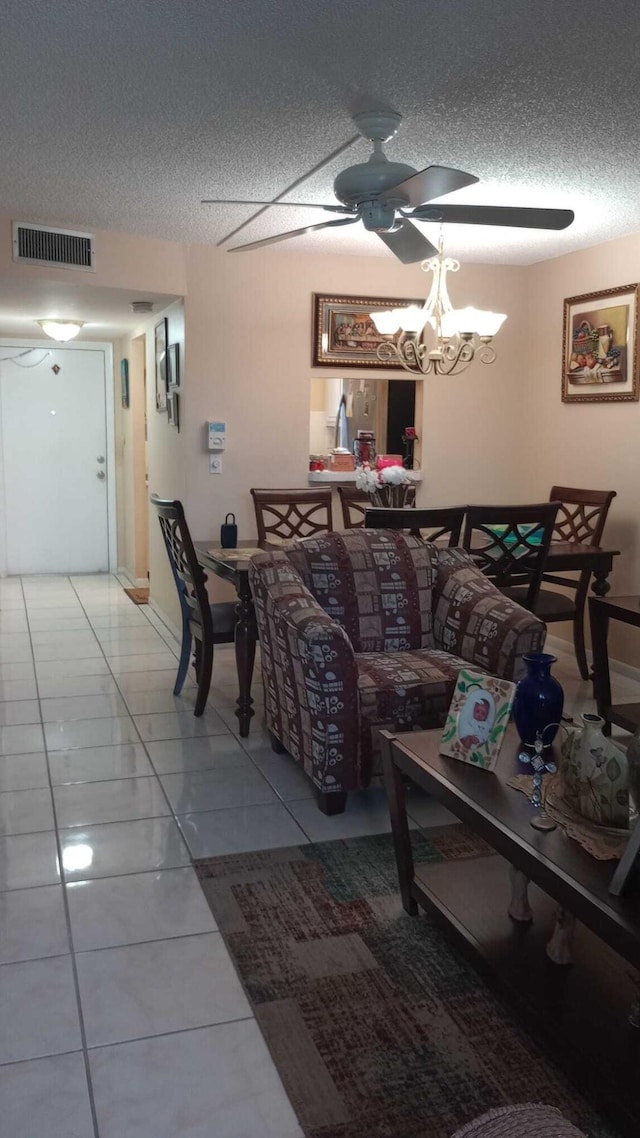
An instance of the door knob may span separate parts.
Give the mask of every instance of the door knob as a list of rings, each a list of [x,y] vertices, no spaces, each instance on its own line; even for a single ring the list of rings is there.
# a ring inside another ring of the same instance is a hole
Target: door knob
[[[106,476],[104,471],[101,470],[97,472],[97,478],[104,481]]]
[[[106,461],[105,460],[104,456],[100,455],[101,456],[97,456],[97,462],[101,464],[102,464]]]

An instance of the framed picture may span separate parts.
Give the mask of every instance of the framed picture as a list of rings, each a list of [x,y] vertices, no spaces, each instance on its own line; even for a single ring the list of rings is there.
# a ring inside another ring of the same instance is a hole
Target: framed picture
[[[632,284],[602,292],[586,294],[564,299],[562,397],[563,402],[602,402],[638,400],[640,394],[637,345],[638,325],[638,284]]]
[[[179,343],[175,343],[168,346],[168,387],[180,387],[180,381]]]
[[[179,434],[180,427],[179,418],[179,404],[180,396],[178,390],[171,386],[167,396],[167,403],[168,419],[169,425],[175,427]]]
[[[129,384],[129,378],[128,359],[122,359],[120,364],[121,382],[121,400],[123,408],[128,409],[130,405]]]
[[[459,672],[458,679],[444,729],[439,753],[488,770],[495,767],[508,721],[515,693],[515,684],[505,680],[463,669]]]
[[[168,379],[167,366],[168,320],[165,316],[155,327],[155,370],[156,392],[156,407],[158,411],[165,411],[167,407]]]
[[[377,355],[378,345],[387,342],[397,342],[401,332],[389,335],[379,333],[370,315],[371,311],[388,310],[416,305],[424,307],[424,299],[353,297],[336,297],[313,294],[312,366],[365,368],[370,367],[387,370],[404,370],[401,364],[390,361],[381,361]]]

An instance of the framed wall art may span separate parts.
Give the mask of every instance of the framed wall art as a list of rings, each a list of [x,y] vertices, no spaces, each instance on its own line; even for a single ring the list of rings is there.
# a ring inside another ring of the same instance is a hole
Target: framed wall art
[[[168,319],[165,317],[156,324],[154,332],[155,342],[155,371],[156,393],[156,407],[158,411],[165,411],[167,407],[168,381],[167,362],[168,332]]]
[[[180,362],[179,343],[175,343],[168,346],[168,374],[167,378],[169,387],[180,387]]]
[[[179,410],[180,396],[178,390],[171,386],[167,396],[167,403],[168,419],[169,425],[175,428],[179,434],[180,426],[180,414]]]
[[[122,359],[120,364],[121,382],[121,399],[122,407],[126,409],[130,408],[129,376],[128,359]]]
[[[440,747],[440,753],[490,771],[495,767],[508,722],[515,693],[515,684],[499,678],[462,669],[459,673],[457,683],[447,717]]]
[[[381,370],[404,370],[401,364],[391,361],[381,361],[377,355],[378,345],[387,342],[397,342],[400,332],[391,335],[379,334],[370,315],[371,311],[388,310],[416,305],[424,307],[424,299],[355,297],[351,296],[337,297],[313,294],[312,333],[312,366],[331,367],[375,368]]]
[[[640,393],[638,347],[638,284],[632,284],[609,290],[568,298],[564,302],[562,396],[563,402],[605,402],[638,400]]]

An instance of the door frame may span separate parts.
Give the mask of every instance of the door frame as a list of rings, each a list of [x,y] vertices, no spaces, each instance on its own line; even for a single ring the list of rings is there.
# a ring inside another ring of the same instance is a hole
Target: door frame
[[[103,353],[105,405],[107,496],[108,559],[110,573],[116,572],[117,566],[116,476],[115,427],[115,402],[113,360],[113,346],[110,342],[94,341],[69,342],[62,344],[55,343],[55,348],[46,340],[14,337],[0,337],[0,349],[13,348],[18,350],[32,348],[51,351],[98,351]],[[7,535],[4,521],[0,529],[0,577],[7,577]],[[0,500],[2,504],[2,513],[6,518],[5,494],[4,458],[0,444]],[[2,412],[2,403],[0,398],[0,416]]]

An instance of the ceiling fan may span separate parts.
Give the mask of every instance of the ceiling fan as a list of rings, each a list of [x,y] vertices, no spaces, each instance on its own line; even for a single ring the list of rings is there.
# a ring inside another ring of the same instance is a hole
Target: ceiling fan
[[[429,205],[434,199],[478,182],[477,176],[454,169],[433,164],[418,173],[409,165],[388,160],[381,147],[398,133],[402,115],[396,112],[385,110],[364,112],[354,116],[354,121],[361,135],[373,142],[373,153],[367,162],[354,165],[342,171],[334,180],[334,193],[340,205],[324,205],[277,200],[270,202],[204,199],[203,204],[255,205],[260,207],[289,206],[320,209],[345,216],[233,247],[228,251],[248,251],[323,229],[345,226],[361,221],[367,230],[375,233],[402,263],[413,263],[438,255],[438,250],[414,224],[412,220],[449,223],[489,225],[562,230],[574,221],[573,210],[559,209],[449,204]]]

